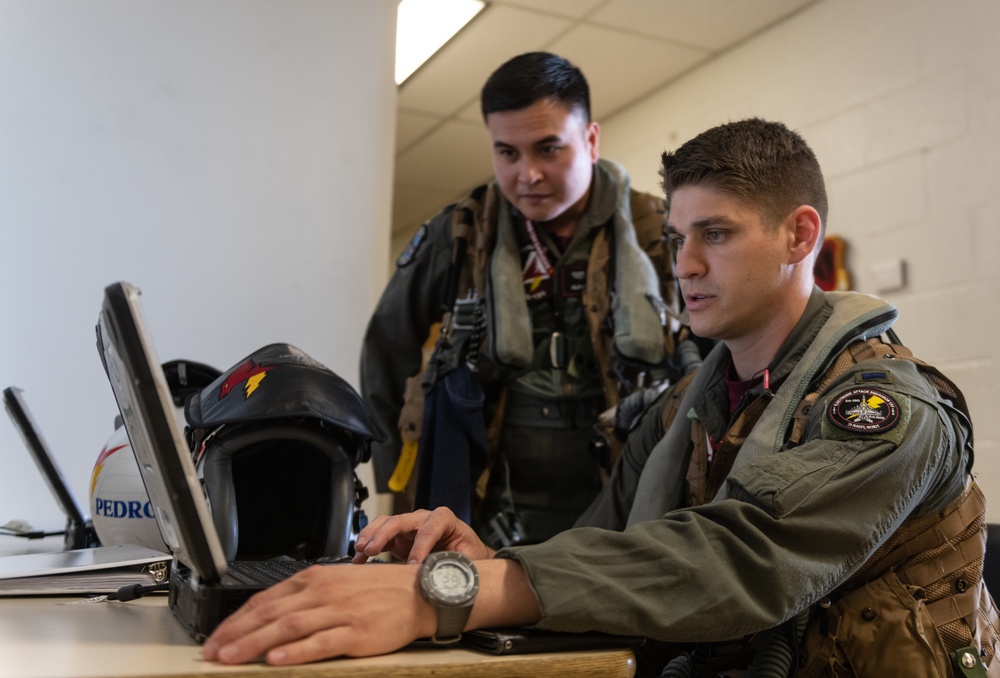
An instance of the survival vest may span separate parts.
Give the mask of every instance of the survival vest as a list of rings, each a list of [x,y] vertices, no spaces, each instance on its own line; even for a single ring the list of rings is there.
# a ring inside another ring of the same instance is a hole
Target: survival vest
[[[420,436],[423,417],[423,382],[429,361],[431,347],[441,340],[436,334],[443,332],[445,341],[455,345],[458,339],[451,315],[455,300],[465,297],[471,289],[479,299],[485,298],[487,269],[496,240],[498,205],[497,187],[492,183],[476,188],[453,207],[451,215],[452,261],[442,319],[433,326],[424,350],[424,365],[421,373],[407,379],[404,394],[404,403],[398,423],[403,441],[403,450],[389,486],[395,491],[413,490],[410,475],[416,459],[416,449]],[[622,360],[613,348],[614,326],[611,294],[613,251],[613,239],[607,227],[597,233],[588,258],[586,287],[583,292],[590,337],[600,373],[606,408],[612,408],[643,383],[646,368]],[[673,316],[679,302],[675,289],[671,255],[662,234],[666,211],[663,199],[628,188],[631,219],[639,246],[649,258],[660,277],[660,296]],[[505,393],[501,392],[498,405],[488,426],[488,438],[491,454],[496,453],[504,414]],[[610,449],[606,464],[609,469],[620,452],[624,442],[612,435],[605,435]],[[663,331],[664,355],[674,356],[676,334],[668,327]],[[479,493],[485,488],[485,482],[479,482]]]

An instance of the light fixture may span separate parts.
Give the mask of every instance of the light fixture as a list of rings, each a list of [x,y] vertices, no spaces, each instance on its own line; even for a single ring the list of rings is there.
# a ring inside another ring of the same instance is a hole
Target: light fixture
[[[397,17],[395,81],[398,86],[484,8],[486,3],[478,0],[401,0],[398,6]]]

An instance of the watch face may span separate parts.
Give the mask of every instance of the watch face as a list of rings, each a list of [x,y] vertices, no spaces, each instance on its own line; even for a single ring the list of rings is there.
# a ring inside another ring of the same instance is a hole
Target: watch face
[[[461,597],[472,587],[472,573],[456,563],[450,562],[443,562],[433,569],[430,575],[434,587],[439,594],[447,598],[454,598]]]
[[[478,577],[474,567],[459,560],[443,559],[435,562],[426,575],[426,583],[430,594],[441,603],[448,605],[460,605],[468,602],[475,593],[478,587]]]

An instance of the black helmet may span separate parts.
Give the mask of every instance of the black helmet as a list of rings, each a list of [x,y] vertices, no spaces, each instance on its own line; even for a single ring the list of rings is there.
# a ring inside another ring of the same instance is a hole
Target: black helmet
[[[368,494],[353,469],[370,457],[370,441],[383,439],[356,391],[344,380],[300,350],[288,344],[270,344],[249,355],[186,401],[185,413],[192,451],[227,559],[265,559],[283,556],[311,559],[349,555],[364,519],[360,506]]]

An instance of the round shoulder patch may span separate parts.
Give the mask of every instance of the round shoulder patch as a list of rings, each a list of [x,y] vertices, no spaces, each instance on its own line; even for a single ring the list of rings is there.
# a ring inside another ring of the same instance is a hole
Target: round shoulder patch
[[[880,433],[892,429],[900,421],[900,409],[893,397],[878,389],[859,387],[855,387],[838,396],[831,404],[827,413],[830,421],[840,428],[850,431],[862,433]]]
[[[426,238],[427,232],[427,227],[424,223],[418,229],[411,240],[398,258],[396,263],[397,267],[402,267],[411,263],[419,248]]]

